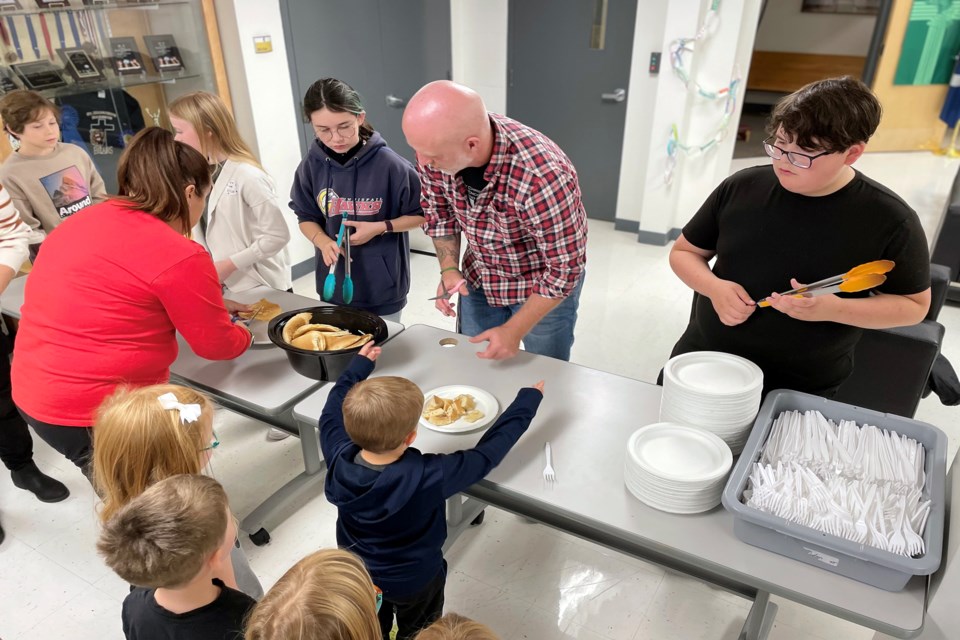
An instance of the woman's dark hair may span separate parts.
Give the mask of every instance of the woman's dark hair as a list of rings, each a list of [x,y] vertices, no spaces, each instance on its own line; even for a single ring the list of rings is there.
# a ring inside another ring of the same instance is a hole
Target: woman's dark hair
[[[876,130],[881,119],[882,107],[873,92],[863,82],[848,76],[817,81],[809,84],[782,99],[773,110],[767,128],[769,134],[774,135],[781,128],[791,141],[803,149],[842,152],[859,143],[866,143]]]
[[[361,99],[358,93],[347,84],[334,78],[323,78],[314,82],[306,91],[303,102],[303,116],[308,122],[312,113],[324,108],[336,113],[349,113],[357,115],[364,111]],[[359,137],[364,141],[368,140],[374,131],[372,127],[366,119],[360,126]]]
[[[171,131],[157,127],[149,127],[137,134],[121,156],[118,167],[118,195],[137,208],[168,223],[179,221],[181,230],[188,235],[191,229],[189,207],[186,199],[185,190],[187,186],[194,185],[199,195],[205,194],[211,186],[211,175],[206,159],[189,145],[175,141]]]

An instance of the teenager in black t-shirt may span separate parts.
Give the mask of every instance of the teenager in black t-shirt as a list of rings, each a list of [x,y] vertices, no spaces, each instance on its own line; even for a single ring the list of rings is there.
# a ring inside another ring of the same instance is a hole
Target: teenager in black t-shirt
[[[912,325],[924,319],[930,303],[928,245],[916,213],[893,192],[852,168],[880,121],[881,107],[873,93],[860,81],[847,77],[813,82],[782,100],[772,112],[765,150],[773,159],[772,166],[758,166],[736,173],[719,185],[685,227],[670,253],[670,264],[676,274],[696,292],[690,323],[670,356],[709,349],[739,355],[756,363],[764,371],[764,391],[783,387],[831,397],[853,370],[853,352],[863,330]],[[802,298],[782,297],[775,293],[848,271],[854,266],[882,258],[896,262],[885,283],[871,292]],[[758,308],[754,302],[770,295],[771,308]],[[711,271],[709,260],[717,258]]]

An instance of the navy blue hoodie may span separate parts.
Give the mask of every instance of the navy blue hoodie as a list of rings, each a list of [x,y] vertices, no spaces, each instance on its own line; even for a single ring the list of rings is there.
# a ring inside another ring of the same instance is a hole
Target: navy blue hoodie
[[[529,426],[543,397],[536,388],[521,388],[515,400],[483,436],[474,448],[446,455],[423,453],[410,446],[399,459],[379,471],[353,462],[361,448],[350,440],[343,425],[342,404],[348,391],[373,371],[374,363],[362,356],[356,356],[330,392],[320,419],[321,448],[328,469],[325,481],[325,496],[338,510],[337,545],[359,555],[386,599],[414,596],[444,569],[441,547],[446,539],[445,501],[480,480],[498,465]]]
[[[343,165],[329,155],[316,139],[296,171],[291,192],[290,208],[296,213],[299,222],[314,222],[322,226],[327,235],[335,240],[345,213],[348,219],[371,222],[395,219],[405,215],[423,215],[420,203],[421,187],[416,171],[410,163],[389,148],[379,133],[375,131],[363,147]],[[380,315],[395,313],[405,307],[410,284],[409,241],[407,232],[380,235],[361,245],[351,247],[354,296],[350,306],[367,310]],[[331,302],[342,306],[342,284],[344,276],[344,260],[341,254],[336,267],[337,286]],[[317,250],[317,292],[321,295],[328,270]]]

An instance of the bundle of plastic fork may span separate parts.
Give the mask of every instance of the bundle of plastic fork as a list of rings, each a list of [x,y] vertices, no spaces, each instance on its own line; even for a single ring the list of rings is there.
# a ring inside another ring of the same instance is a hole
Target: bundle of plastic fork
[[[930,509],[930,500],[924,500],[920,489],[912,489],[905,493],[898,490],[893,484],[848,478],[834,474],[824,478],[798,463],[779,462],[775,465],[755,463],[744,496],[748,506],[808,527],[861,544],[873,546],[896,554],[913,557],[923,554],[925,549],[922,536]]]
[[[862,478],[890,484],[899,491],[922,490],[925,483],[925,451],[922,444],[913,439],[869,425],[859,427],[854,421],[841,421],[837,424],[827,419],[819,411],[785,411],[776,418],[761,456],[761,461],[768,464],[795,462],[813,471],[823,479],[831,475],[840,475],[853,479]]]

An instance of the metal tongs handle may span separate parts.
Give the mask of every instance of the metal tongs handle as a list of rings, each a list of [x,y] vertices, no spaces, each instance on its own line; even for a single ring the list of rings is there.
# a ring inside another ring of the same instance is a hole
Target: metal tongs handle
[[[837,275],[780,293],[781,296],[810,297],[843,291],[850,292],[865,290],[879,285],[887,279],[882,275],[894,269],[895,263],[889,260],[877,260],[856,266],[844,274]],[[756,304],[760,307],[769,307],[770,303],[768,298],[764,298]],[[850,283],[849,287],[843,287],[846,282]],[[875,278],[869,276],[880,276]]]

